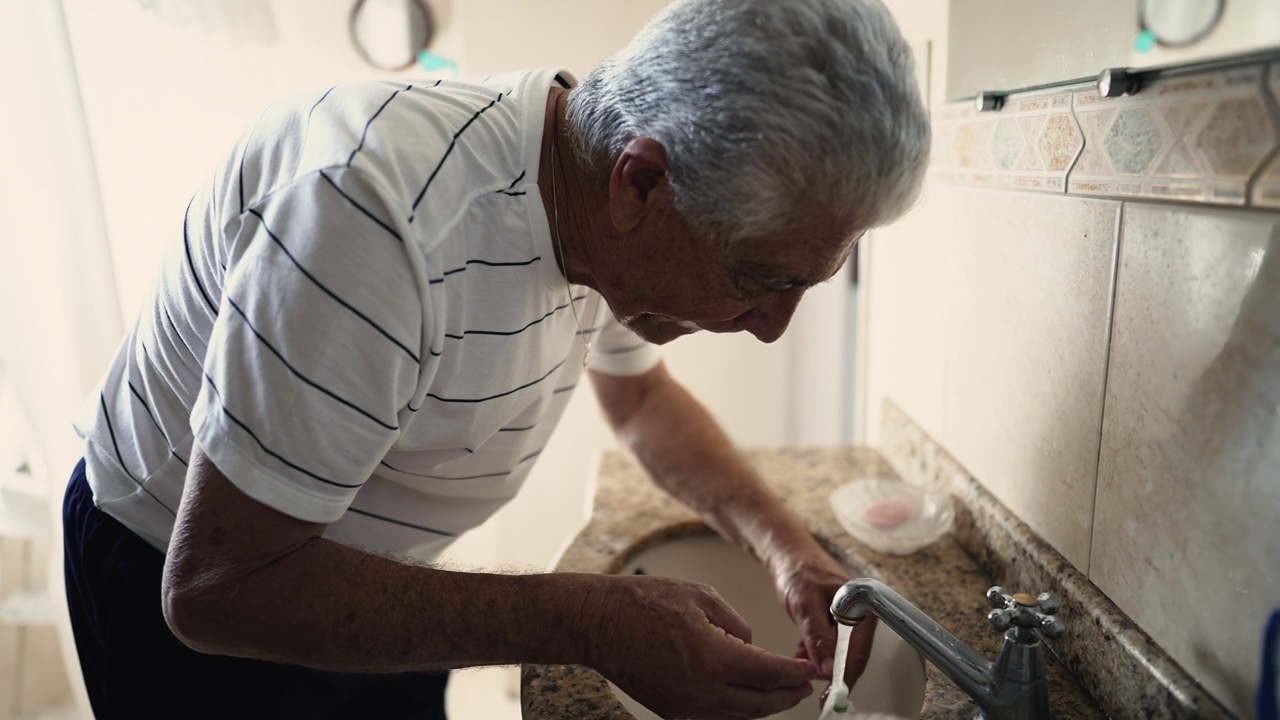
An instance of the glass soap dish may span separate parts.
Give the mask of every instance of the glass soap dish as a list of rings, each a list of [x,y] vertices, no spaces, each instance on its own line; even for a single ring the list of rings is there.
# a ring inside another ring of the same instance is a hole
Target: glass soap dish
[[[835,489],[830,496],[830,505],[841,526],[854,538],[880,552],[895,555],[907,555],[939,539],[951,529],[954,516],[952,498],[947,493],[932,493],[900,480],[884,477],[872,477],[849,482]]]

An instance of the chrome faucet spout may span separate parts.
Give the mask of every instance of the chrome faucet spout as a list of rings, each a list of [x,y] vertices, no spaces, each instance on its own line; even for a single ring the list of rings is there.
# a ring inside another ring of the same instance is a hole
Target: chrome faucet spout
[[[1051,616],[1058,610],[1058,601],[1051,595],[1007,595],[1002,588],[994,587],[987,592],[987,600],[995,609],[987,616],[991,625],[998,630],[1007,630],[999,656],[992,662],[969,646],[882,582],[867,577],[849,581],[837,592],[830,609],[835,620],[846,625],[858,625],[869,611],[887,625],[945,674],[973,699],[980,709],[976,717],[982,720],[1042,720],[1050,718],[1045,671],[1044,647],[1040,635],[1059,637],[1064,629],[1060,619]]]

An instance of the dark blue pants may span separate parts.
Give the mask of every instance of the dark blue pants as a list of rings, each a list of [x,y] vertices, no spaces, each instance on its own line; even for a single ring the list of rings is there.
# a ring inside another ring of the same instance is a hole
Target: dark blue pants
[[[448,673],[380,674],[334,673],[265,661],[201,654],[187,647],[172,634],[163,618],[160,595],[164,555],[94,505],[82,461],[73,472],[64,498],[65,580],[72,628],[87,689],[96,719],[192,718],[298,720],[358,718],[362,720],[413,718],[444,720],[444,696]]]

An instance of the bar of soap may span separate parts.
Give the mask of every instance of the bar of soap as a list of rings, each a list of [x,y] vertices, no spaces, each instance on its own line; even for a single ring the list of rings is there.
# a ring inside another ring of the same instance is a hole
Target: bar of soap
[[[854,539],[880,552],[898,555],[908,555],[937,540],[951,528],[954,512],[950,495],[944,492],[930,492],[892,477],[875,476],[856,479],[838,486],[829,496],[829,504],[841,527]]]
[[[910,509],[907,503],[901,500],[891,499],[874,502],[864,509],[863,517],[866,522],[879,529],[889,529],[899,526],[908,520],[910,516]]]

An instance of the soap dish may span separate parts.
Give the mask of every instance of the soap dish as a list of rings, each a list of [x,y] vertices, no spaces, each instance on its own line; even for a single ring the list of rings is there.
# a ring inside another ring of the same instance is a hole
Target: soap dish
[[[932,493],[900,480],[884,477],[872,477],[849,482],[835,489],[830,496],[830,505],[841,526],[854,538],[880,552],[895,555],[909,554],[939,539],[950,530],[955,515],[951,497],[945,493]]]

